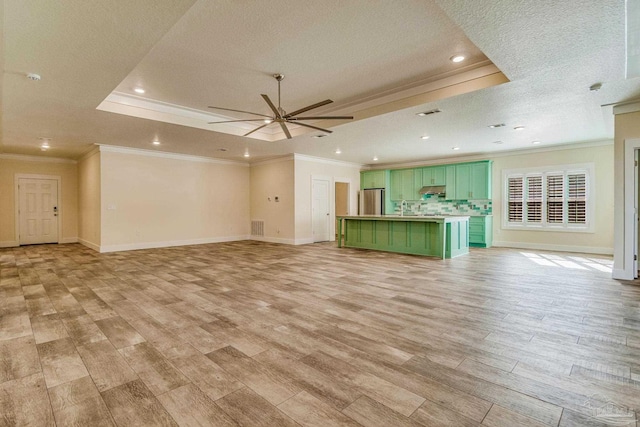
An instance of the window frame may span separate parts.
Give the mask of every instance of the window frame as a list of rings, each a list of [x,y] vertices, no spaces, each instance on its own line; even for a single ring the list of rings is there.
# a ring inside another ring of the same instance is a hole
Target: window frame
[[[574,232],[594,233],[595,215],[595,163],[585,163],[583,164],[575,164],[503,170],[502,177],[502,192],[503,196],[502,211],[502,229],[508,230]],[[585,193],[586,197],[585,210],[585,224],[569,223],[569,189],[568,176],[575,174],[585,174]],[[548,222],[547,176],[563,175],[563,218],[562,223],[554,223]],[[540,222],[529,222],[527,205],[530,200],[528,192],[527,177],[541,176],[542,180],[542,209]],[[510,178],[522,178],[522,222],[509,222],[509,215],[509,182]]]

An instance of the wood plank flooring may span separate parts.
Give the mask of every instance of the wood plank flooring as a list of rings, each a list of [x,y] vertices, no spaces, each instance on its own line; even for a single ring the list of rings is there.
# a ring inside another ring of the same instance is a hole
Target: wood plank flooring
[[[640,282],[620,282],[610,279],[611,257],[502,249],[472,249],[469,255],[449,260],[339,248],[333,243],[291,246],[246,241],[228,243],[101,254],[76,244],[30,246],[0,250],[0,425],[46,425],[129,426],[147,425],[278,426],[636,426],[636,411],[640,412]]]

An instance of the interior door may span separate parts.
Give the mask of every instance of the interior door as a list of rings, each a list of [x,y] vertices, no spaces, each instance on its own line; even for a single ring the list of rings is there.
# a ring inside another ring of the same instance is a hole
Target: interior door
[[[19,245],[47,243],[58,243],[58,193],[57,180],[47,179],[32,179],[20,178],[18,182],[19,202]]]
[[[330,241],[330,225],[329,180],[313,179],[312,184],[312,225],[313,241],[317,242]]]

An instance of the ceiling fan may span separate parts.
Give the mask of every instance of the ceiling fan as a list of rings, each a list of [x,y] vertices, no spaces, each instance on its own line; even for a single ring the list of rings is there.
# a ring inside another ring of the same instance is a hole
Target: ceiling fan
[[[266,94],[260,94],[273,112],[273,115],[268,115],[246,111],[219,107],[211,106],[207,108],[229,111],[245,113],[263,117],[258,119],[231,120],[212,122],[208,124],[213,124],[237,122],[254,122],[263,121],[262,125],[243,135],[247,136],[265,127],[274,122],[279,124],[288,139],[292,138],[286,124],[294,124],[331,134],[333,131],[301,122],[307,120],[352,120],[354,116],[297,116],[300,114],[331,103],[334,101],[328,99],[297,110],[291,113],[287,113],[280,105],[280,83],[284,78],[284,74],[274,74],[273,77],[278,81],[278,106],[277,108]]]

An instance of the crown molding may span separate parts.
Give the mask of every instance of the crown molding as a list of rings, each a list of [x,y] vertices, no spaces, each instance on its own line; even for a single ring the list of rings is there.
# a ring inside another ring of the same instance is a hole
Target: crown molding
[[[203,163],[222,164],[249,167],[249,163],[236,161],[219,159],[207,157],[159,151],[154,151],[143,149],[98,144],[100,152],[110,152],[142,156],[149,157],[162,158]]]
[[[95,154],[99,153],[99,147],[97,144],[93,145],[92,145],[90,149],[81,155],[78,161],[83,161],[92,156]]]
[[[546,147],[532,148],[483,153],[471,155],[454,157],[448,157],[418,161],[413,162],[376,164],[374,168],[372,165],[365,165],[364,170],[372,170],[406,168],[457,163],[471,161],[490,160],[490,159],[506,157],[557,151],[613,145],[614,140],[601,140],[599,141],[590,141],[577,143],[559,144]]]
[[[287,155],[278,157],[274,157],[267,159],[258,161],[251,163],[251,166],[259,166],[263,165],[279,163],[294,160],[294,154],[291,154]]]
[[[53,157],[35,156],[18,154],[2,153],[0,155],[0,159],[9,160],[29,161],[34,162],[56,163],[71,164],[77,164],[77,160],[62,158]]]

